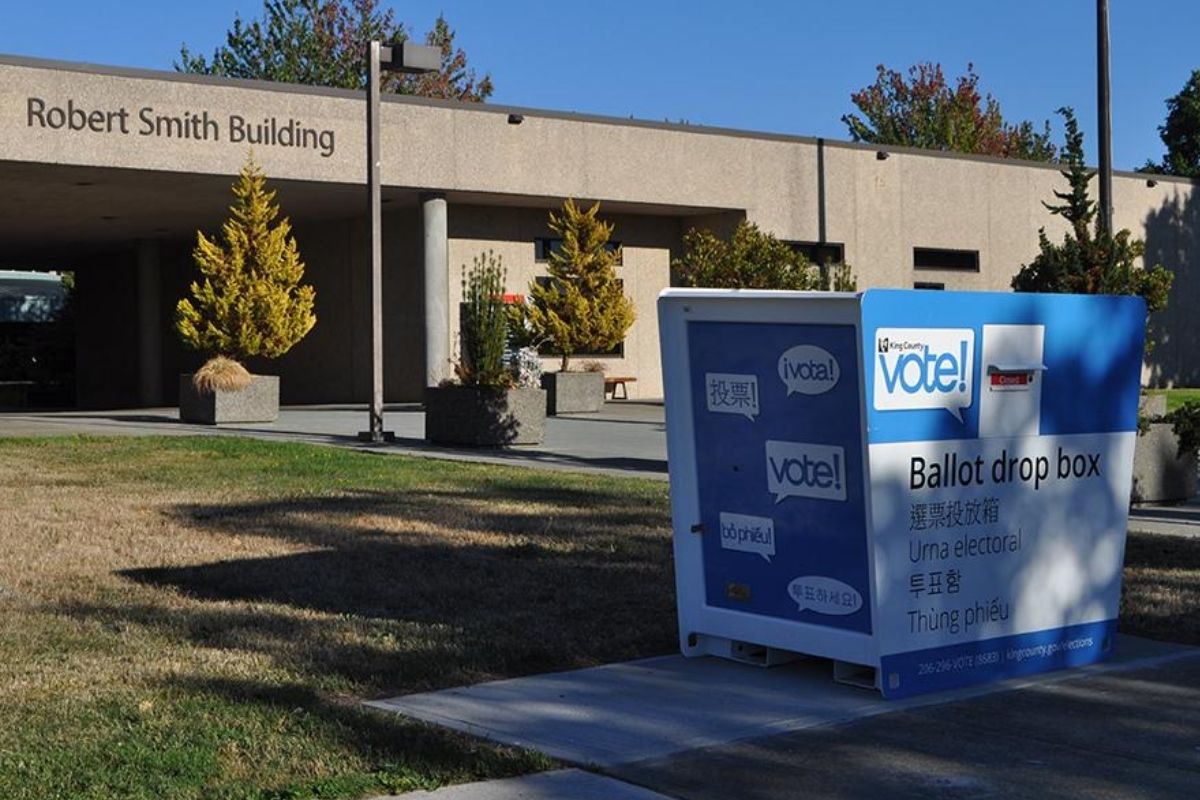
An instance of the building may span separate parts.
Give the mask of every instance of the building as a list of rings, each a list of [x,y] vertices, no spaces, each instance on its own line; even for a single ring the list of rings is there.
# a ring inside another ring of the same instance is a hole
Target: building
[[[796,137],[390,96],[383,103],[385,397],[389,402],[419,400],[426,380],[425,340],[449,343],[430,371],[449,375],[463,266],[484,249],[503,255],[512,292],[520,292],[542,271],[547,213],[568,197],[600,201],[625,251],[620,275],[640,314],[618,354],[602,358],[610,371],[637,376],[631,396],[662,396],[654,298],[669,282],[684,231],[698,225],[726,232],[744,218],[799,246],[837,254],[853,265],[860,285],[1005,290],[1013,273],[1036,254],[1039,227],[1057,237],[1063,228],[1041,206],[1064,181],[1053,166]],[[365,175],[365,104],[361,93],[0,56],[0,267],[75,270],[77,399],[82,407],[173,404],[178,375],[200,360],[180,347],[171,327],[174,306],[193,276],[190,254],[197,228],[215,232],[229,205],[229,185],[251,148],[279,191],[279,201],[292,220],[318,299],[315,331],[270,369],[282,376],[284,403],[364,402],[369,396],[369,315]],[[1197,322],[1187,303],[1196,292],[1200,253],[1200,193],[1189,181],[1120,173],[1114,181],[1115,224],[1145,238],[1149,257],[1178,270],[1171,307],[1153,326],[1158,345],[1147,361],[1148,381],[1200,385]]]

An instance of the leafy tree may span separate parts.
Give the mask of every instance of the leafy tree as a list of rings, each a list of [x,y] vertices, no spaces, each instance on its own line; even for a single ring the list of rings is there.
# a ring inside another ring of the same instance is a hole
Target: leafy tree
[[[1167,150],[1160,163],[1148,162],[1140,171],[1194,178],[1200,178],[1200,69],[1194,71],[1180,92],[1166,101],[1168,112],[1165,122],[1159,129],[1160,136]]]
[[[315,324],[314,304],[315,292],[311,285],[299,285],[305,271],[287,217],[275,223],[280,208],[274,204],[275,192],[266,190],[266,177],[251,156],[244,165],[232,190],[235,197],[230,218],[223,224],[223,245],[199,232],[193,258],[204,280],[190,285],[193,300],[181,299],[176,308],[176,328],[186,345],[202,351],[239,360],[252,356],[279,357],[305,336]]]
[[[364,52],[368,41],[401,42],[409,38],[391,8],[381,9],[378,0],[264,0],[263,19],[245,23],[237,16],[223,46],[216,48],[210,60],[194,54],[183,44],[175,69],[183,72],[355,89],[365,89],[367,79]],[[425,42],[442,50],[441,70],[423,76],[386,72],[381,77],[382,91],[464,101],[485,101],[493,91],[490,75],[477,80],[463,50],[454,48],[454,32],[440,15]]]
[[[1095,224],[1096,204],[1089,196],[1088,185],[1092,175],[1084,165],[1083,138],[1072,110],[1064,107],[1058,111],[1065,119],[1066,135],[1063,160],[1068,167],[1062,173],[1071,188],[1068,192],[1054,191],[1060,204],[1043,203],[1050,212],[1067,220],[1071,227],[1059,245],[1049,240],[1044,228],[1039,230],[1039,253],[1033,261],[1022,267],[1011,283],[1015,291],[1092,294],[1141,295],[1151,312],[1165,308],[1174,274],[1160,265],[1144,268],[1135,263],[1144,255],[1144,242],[1134,238],[1127,228],[1114,234]]]
[[[673,263],[680,285],[692,287],[854,291],[856,283],[848,265],[840,264],[825,268],[812,265],[805,256],[748,221],[741,221],[729,240],[722,239],[709,230],[691,229],[684,236],[684,254]]]
[[[571,356],[578,352],[606,352],[621,342],[635,318],[634,305],[624,294],[614,268],[621,258],[621,250],[608,245],[615,226],[598,218],[599,202],[585,211],[568,198],[560,214],[550,213],[549,228],[562,238],[562,248],[551,253],[548,266],[549,280],[543,283],[535,281],[530,284],[530,304],[521,307],[535,336],[551,343],[562,354],[561,371],[568,371]],[[522,321],[513,327],[525,327]]]
[[[1044,161],[1054,160],[1056,153],[1047,121],[1039,133],[1029,121],[1012,124],[1004,120],[997,100],[990,93],[982,97],[978,87],[979,77],[968,63],[967,73],[952,86],[947,81],[939,64],[924,62],[909,68],[908,77],[879,65],[875,82],[850,96],[862,115],[850,114],[841,117],[855,141]]]

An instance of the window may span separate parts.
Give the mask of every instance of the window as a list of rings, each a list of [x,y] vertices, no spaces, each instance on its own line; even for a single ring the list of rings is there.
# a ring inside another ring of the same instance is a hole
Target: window
[[[624,340],[605,352],[575,352],[571,358],[582,357],[615,357],[624,358]],[[562,356],[561,352],[555,349],[552,343],[547,342],[539,346],[538,353],[542,356]],[[539,276],[534,279],[540,287],[544,287],[548,285],[551,279],[547,276]],[[618,284],[623,286],[623,281],[618,279]]]
[[[548,262],[552,253],[556,253],[560,251],[562,246],[562,238],[539,237],[534,240],[535,252],[535,262],[540,263]],[[610,252],[617,252],[621,247],[621,241],[609,241],[606,245],[606,249]],[[623,264],[623,258],[618,258],[617,263],[618,267]]]
[[[914,268],[920,270],[941,270],[979,272],[979,252],[975,250],[964,250],[929,248],[913,248]]]
[[[914,284],[914,289],[927,290],[945,290],[945,283],[940,282],[916,281]]]
[[[794,251],[803,255],[812,263],[819,266],[827,266],[831,264],[844,264],[844,244],[827,242],[822,243],[790,241],[785,243]]]

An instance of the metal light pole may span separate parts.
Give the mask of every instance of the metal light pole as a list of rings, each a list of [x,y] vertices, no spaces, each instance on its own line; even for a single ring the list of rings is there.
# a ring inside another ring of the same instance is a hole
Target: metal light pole
[[[383,68],[398,72],[419,73],[436,71],[440,67],[441,55],[439,48],[405,42],[388,47],[377,41],[370,41],[368,51],[367,100],[367,173],[368,195],[370,280],[372,389],[369,415],[369,429],[359,434],[359,440],[375,443],[391,440],[394,435],[383,430],[383,364],[382,255],[380,141],[380,79]]]
[[[1108,0],[1097,0],[1097,60],[1099,133],[1098,132],[1099,155],[1099,196],[1098,225],[1103,234],[1111,234],[1113,213],[1112,196],[1111,117],[1109,66]]]

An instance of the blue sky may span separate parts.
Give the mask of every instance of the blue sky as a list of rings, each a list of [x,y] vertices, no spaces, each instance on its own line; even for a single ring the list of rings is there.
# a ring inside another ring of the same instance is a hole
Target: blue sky
[[[497,86],[492,102],[527,106],[847,139],[841,116],[853,110],[848,95],[873,80],[876,63],[900,69],[922,60],[940,61],[949,75],[958,75],[973,61],[983,87],[997,97],[1008,119],[1046,120],[1062,104],[1076,107],[1095,158],[1095,37],[1093,0],[1009,0],[985,3],[974,0],[861,0],[857,2],[665,0],[606,0],[596,3],[533,2],[529,0],[415,0],[394,3],[398,17],[420,36],[443,11],[476,68],[491,73]],[[169,70],[182,42],[207,55],[221,41],[235,14],[258,16],[262,0],[127,0],[120,2],[5,2],[0,53]],[[1157,130],[1165,115],[1164,99],[1178,92],[1193,69],[1200,68],[1200,4],[1190,0],[1111,0],[1114,165],[1128,170],[1163,154]]]

